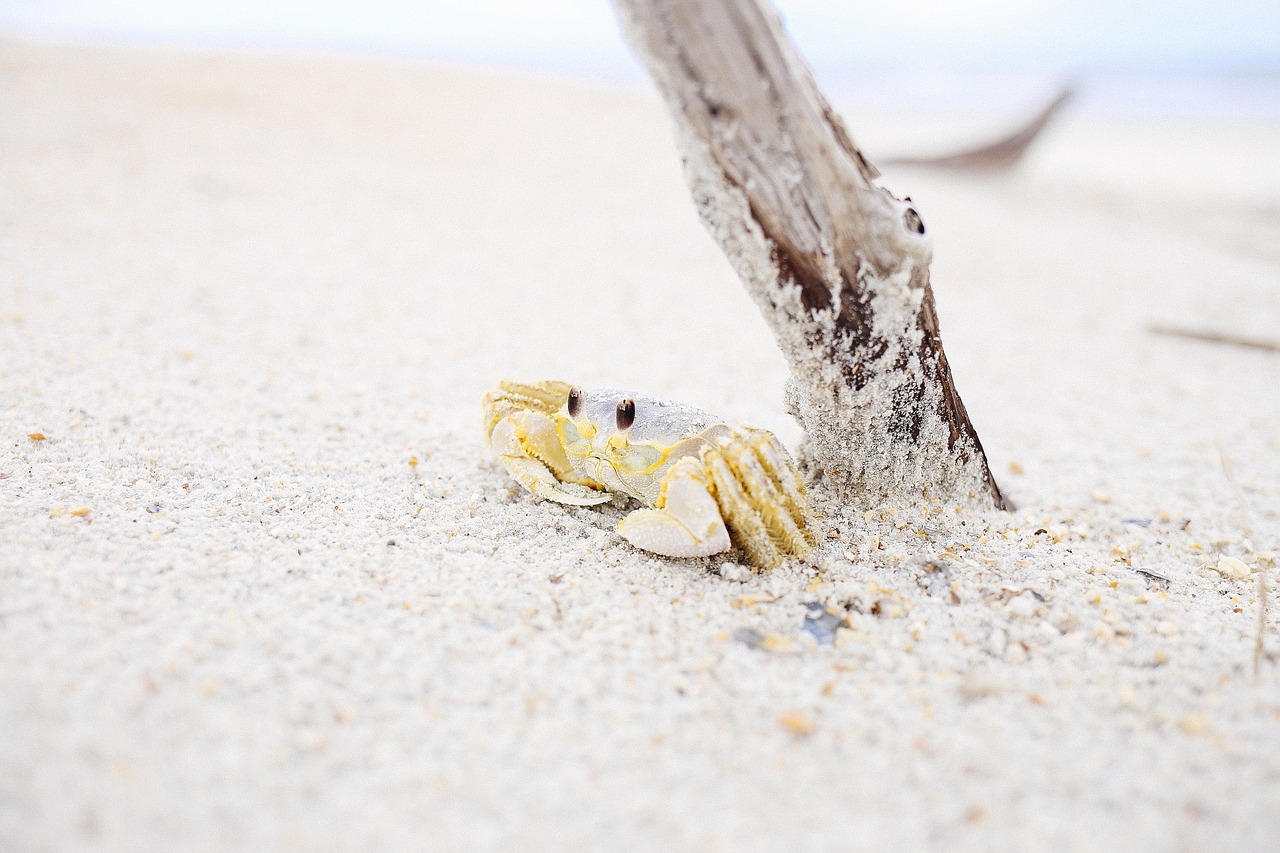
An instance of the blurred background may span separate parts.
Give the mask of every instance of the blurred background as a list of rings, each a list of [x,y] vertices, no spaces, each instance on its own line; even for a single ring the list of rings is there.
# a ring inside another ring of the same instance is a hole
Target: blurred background
[[[981,145],[1020,126],[1069,84],[1075,95],[1018,166],[1019,188],[1053,199],[1150,216],[1153,206],[1176,227],[1191,222],[1222,245],[1280,261],[1280,132],[1280,1],[1268,0],[774,0],[790,31],[865,152],[877,163],[898,156],[936,156]],[[598,85],[646,88],[649,82],[622,41],[609,0],[187,0],[0,0],[0,38],[297,53],[341,54],[500,68],[576,79]]]
[[[1099,108],[1175,111],[1280,111],[1280,3],[1270,0],[1000,0],[774,0],[789,29],[825,83],[848,96],[872,97],[890,79],[916,99],[989,104],[993,92],[1017,99],[1046,78],[1103,81],[1091,98]],[[218,0],[4,0],[0,5],[0,31],[18,37],[258,50],[355,53],[548,71],[601,80],[640,81],[643,74],[622,43],[609,0]],[[1002,85],[960,85],[959,80],[998,79]]]

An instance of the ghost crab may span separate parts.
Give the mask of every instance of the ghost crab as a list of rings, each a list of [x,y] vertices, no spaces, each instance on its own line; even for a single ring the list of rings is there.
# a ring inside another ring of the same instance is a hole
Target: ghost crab
[[[733,427],[694,407],[613,389],[584,390],[565,382],[550,380],[532,384],[504,381],[484,399],[485,437],[511,475],[533,494],[564,504],[590,507],[611,500],[606,491],[627,495],[647,504],[624,517],[616,529],[631,545],[665,556],[702,558],[738,546],[753,565],[771,569],[790,557],[805,558],[815,546],[804,482],[775,436],[766,430]]]

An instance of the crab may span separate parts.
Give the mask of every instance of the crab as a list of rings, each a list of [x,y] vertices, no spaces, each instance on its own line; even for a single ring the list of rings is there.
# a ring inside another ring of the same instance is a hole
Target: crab
[[[530,383],[504,381],[484,398],[485,438],[503,466],[530,493],[565,505],[590,506],[611,501],[611,493],[626,495],[646,505],[623,517],[616,531],[633,546],[670,558],[706,557],[738,547],[748,562],[761,569],[774,568],[789,558],[805,558],[816,546],[803,479],[776,437],[768,430],[734,427],[694,407],[615,389],[584,390],[561,380]]]

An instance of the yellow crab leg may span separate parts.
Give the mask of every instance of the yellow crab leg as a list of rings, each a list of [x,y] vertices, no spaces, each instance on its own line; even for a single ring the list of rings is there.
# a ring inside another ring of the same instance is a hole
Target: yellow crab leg
[[[564,504],[583,506],[595,505],[610,501],[610,496],[585,485],[566,481],[571,475],[571,466],[560,443],[554,420],[542,412],[525,410],[512,413],[498,421],[492,430],[490,439],[500,461],[517,481],[535,495]]]
[[[569,383],[557,380],[548,380],[537,383],[522,383],[503,379],[497,388],[486,395],[483,402],[483,408],[485,420],[483,434],[486,442],[492,443],[492,435],[498,423],[508,416],[525,411],[534,411],[550,415],[563,407],[572,387]]]
[[[775,546],[768,530],[758,515],[729,462],[719,450],[708,448],[702,455],[702,460],[713,482],[718,505],[728,526],[732,529],[734,542],[745,552],[750,563],[761,568],[773,568],[781,564],[783,557]]]
[[[776,472],[767,470],[762,458],[762,451],[766,445],[760,441],[760,435],[744,435],[740,439],[722,444],[721,452],[745,494],[749,509],[763,526],[780,557],[792,555],[803,558],[811,552],[812,547],[805,534],[805,528],[796,522]]]
[[[747,436],[756,455],[768,474],[768,479],[778,487],[785,496],[783,503],[804,540],[810,547],[817,547],[817,536],[809,523],[807,494],[802,477],[789,462],[784,461],[785,453],[775,436],[767,431],[747,428],[740,431]],[[793,548],[793,552],[800,556],[806,555],[802,548]]]

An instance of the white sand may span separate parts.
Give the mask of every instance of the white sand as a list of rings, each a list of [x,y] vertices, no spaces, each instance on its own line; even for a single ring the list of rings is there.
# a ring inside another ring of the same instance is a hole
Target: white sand
[[[0,768],[0,849],[836,849],[1263,850],[1280,839],[1280,582],[1270,577],[1271,620],[1258,679],[1253,676],[1259,578],[1229,579],[1202,568],[1229,554],[1264,569],[1280,538],[1280,356],[1150,336],[1149,322],[1201,325],[1275,338],[1280,327],[1280,208],[1274,123],[1181,129],[1065,118],[1018,177],[995,182],[898,173],[888,185],[915,198],[938,243],[933,280],[957,383],[1017,513],[979,518],[893,507],[825,508],[832,536],[818,563],[734,582],[717,574],[723,560],[667,561],[631,550],[611,529],[624,509],[579,510],[531,500],[484,454],[477,434],[479,397],[500,376],[626,385],[683,399],[798,440],[780,401],[785,368],[758,316],[691,211],[660,105],[648,95],[503,75],[358,61],[183,55],[2,44],[0,48]],[[873,157],[920,117],[847,116]],[[852,612],[836,643],[820,645],[802,627],[811,601]],[[1231,140],[1231,156],[1203,167],[1191,155],[1216,139]],[[768,637],[763,650],[734,638],[745,628]]]

